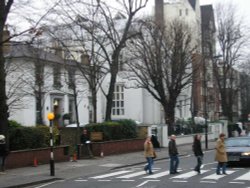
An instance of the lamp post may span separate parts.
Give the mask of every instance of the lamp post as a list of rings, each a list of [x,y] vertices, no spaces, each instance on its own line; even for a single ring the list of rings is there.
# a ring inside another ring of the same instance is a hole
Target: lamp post
[[[55,175],[55,171],[54,160],[53,143],[53,125],[52,125],[54,117],[55,117],[54,114],[55,113],[48,113],[47,117],[49,121],[50,127],[50,175],[53,176]]]

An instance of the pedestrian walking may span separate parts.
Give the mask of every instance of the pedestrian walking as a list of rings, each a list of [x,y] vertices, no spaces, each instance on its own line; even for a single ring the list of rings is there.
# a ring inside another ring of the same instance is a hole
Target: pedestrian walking
[[[194,136],[194,140],[193,145],[192,144],[194,154],[197,160],[197,164],[194,169],[194,171],[195,171],[199,174],[201,173],[200,170],[202,163],[203,159],[203,155],[204,155],[202,150],[201,143],[201,137],[203,137],[199,134],[197,134]]]
[[[170,161],[170,174],[175,174],[180,172],[177,171],[179,164],[179,158],[178,153],[179,155],[176,143],[176,136],[171,134],[170,139],[168,146]]]
[[[151,141],[155,150],[160,151],[160,144],[156,136],[154,135],[151,136]]]
[[[4,173],[5,169],[5,160],[8,154],[8,151],[6,145],[5,137],[4,135],[0,135],[0,172],[3,173]]]
[[[147,165],[144,168],[144,169],[146,172],[146,174],[148,170],[148,174],[153,174],[152,170],[153,164],[154,163],[153,158],[155,157],[155,153],[152,142],[151,141],[151,136],[148,136],[145,141],[144,144],[144,155],[147,161]]]
[[[216,143],[216,148],[215,148],[216,150],[215,159],[218,163],[217,165],[216,174],[219,175],[221,174],[221,168],[222,170],[222,174],[227,174],[226,171],[227,156],[225,146],[224,140],[225,138],[225,134],[223,133],[222,132],[219,136],[219,137]]]

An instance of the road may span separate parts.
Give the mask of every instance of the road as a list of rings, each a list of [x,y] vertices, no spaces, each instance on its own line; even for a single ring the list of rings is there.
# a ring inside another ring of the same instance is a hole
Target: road
[[[89,176],[80,176],[77,178],[58,181],[52,182],[45,184],[38,185],[34,188],[64,188],[68,187],[77,188],[100,188],[98,187],[107,188],[166,188],[164,187],[173,188],[196,187],[209,188],[213,187],[224,188],[222,187],[231,188],[250,188],[250,167],[238,167],[236,166],[232,167],[228,167],[227,171],[228,175],[216,175],[215,172],[216,163],[214,160],[214,151],[206,151],[204,159],[204,165],[199,176],[193,169],[196,163],[196,158],[192,155],[184,156],[180,158],[180,169],[179,167],[180,174],[172,175],[169,174],[169,160],[165,160],[155,161],[154,168],[154,175],[146,175],[143,169],[144,165],[140,165],[124,168],[115,168],[104,173],[100,174],[92,174]]]

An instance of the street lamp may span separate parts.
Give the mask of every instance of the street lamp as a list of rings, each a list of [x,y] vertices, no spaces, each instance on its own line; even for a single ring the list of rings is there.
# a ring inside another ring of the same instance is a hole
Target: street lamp
[[[54,117],[55,117],[54,114],[55,113],[50,113],[52,112],[48,113],[47,117],[49,121],[50,127],[50,175],[53,176],[55,175],[55,171],[54,160],[53,145],[53,125],[52,125]]]

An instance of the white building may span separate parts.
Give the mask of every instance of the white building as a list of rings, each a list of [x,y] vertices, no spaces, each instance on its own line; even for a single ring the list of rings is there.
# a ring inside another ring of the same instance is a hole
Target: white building
[[[10,119],[13,119],[27,126],[35,125],[37,121],[37,101],[34,94],[35,82],[35,66],[37,62],[36,56],[32,55],[31,50],[25,49],[25,46],[21,46],[22,49],[12,50],[8,56],[6,65],[12,67],[19,67],[13,72],[7,74],[7,90],[11,91],[11,82],[20,81],[27,81],[24,85],[20,91],[23,97],[19,100],[19,108],[14,111],[14,107],[10,112]],[[118,75],[115,89],[112,113],[112,119],[132,119],[145,124],[160,124],[164,123],[164,114],[161,106],[146,90],[139,88],[130,88],[131,82],[123,79],[121,71]],[[42,52],[42,57],[38,58],[45,63],[44,72],[44,80],[42,104],[42,111],[44,123],[48,124],[47,113],[53,111],[61,115],[69,112],[72,116],[72,120],[75,121],[75,116],[73,94],[72,92],[66,83],[69,78],[66,72],[64,59],[49,53]],[[191,23],[194,29],[194,35],[198,35],[197,39],[199,39],[200,33],[200,22],[199,1],[184,0],[179,2],[166,3],[164,4],[165,20],[169,20],[178,17],[181,19],[185,19],[188,23]],[[88,86],[85,81],[80,78],[80,83],[78,85],[78,89],[83,91],[78,96],[78,103],[79,119],[80,123],[87,123],[90,119],[90,112],[91,106],[89,100],[89,95]],[[187,88],[179,97],[176,109],[176,118],[185,119],[191,117],[190,109],[191,101],[191,88]],[[97,121],[102,122],[105,116],[106,100],[101,90],[99,90],[97,101]],[[109,75],[108,73],[102,85],[104,92],[108,87]],[[55,82],[59,82],[60,89],[56,87]],[[58,124],[62,124],[62,120],[60,116]],[[54,67],[53,69],[53,65],[61,65]],[[76,76],[81,74],[74,73]],[[56,76],[56,74],[61,76]],[[11,98],[9,98],[9,103]]]
[[[39,112],[41,108],[42,123],[49,125],[47,115],[50,111],[55,113],[55,125],[62,126],[63,124],[62,115],[69,113],[71,116],[71,120],[75,121],[76,117],[75,112],[75,104],[72,90],[69,84],[69,79],[75,79],[78,94],[77,99],[79,115],[79,121],[83,123],[87,123],[89,114],[88,109],[88,90],[85,82],[76,71],[73,76],[66,67],[69,62],[66,61],[56,55],[33,47],[27,44],[15,43],[11,43],[8,53],[6,53],[6,69],[7,73],[6,82],[6,86],[9,108],[9,112],[10,116],[9,119],[14,120],[26,126],[33,126],[38,124]],[[39,109],[39,104],[42,107]]]

